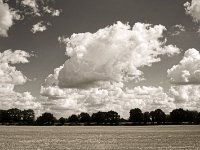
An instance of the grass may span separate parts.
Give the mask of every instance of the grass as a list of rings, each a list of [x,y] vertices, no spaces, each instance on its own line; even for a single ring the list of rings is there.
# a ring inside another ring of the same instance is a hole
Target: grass
[[[73,149],[94,150],[98,149],[115,150],[131,149],[142,150],[155,150],[157,149],[164,150],[168,149],[173,150],[180,150],[185,149],[192,150],[196,150],[200,149],[200,126],[185,125],[183,126],[47,126],[49,127],[41,126],[0,126],[0,150],[62,150]]]

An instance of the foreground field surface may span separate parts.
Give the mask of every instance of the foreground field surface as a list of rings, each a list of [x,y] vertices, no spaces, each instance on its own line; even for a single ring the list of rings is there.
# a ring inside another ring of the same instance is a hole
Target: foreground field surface
[[[47,127],[7,126],[0,126],[0,150],[69,150],[67,149],[99,150],[103,149],[110,150],[137,149],[145,150],[168,149],[179,150],[184,149],[193,150],[200,150],[200,126],[145,126],[141,127],[131,126],[110,126],[112,127],[104,126],[53,126]]]

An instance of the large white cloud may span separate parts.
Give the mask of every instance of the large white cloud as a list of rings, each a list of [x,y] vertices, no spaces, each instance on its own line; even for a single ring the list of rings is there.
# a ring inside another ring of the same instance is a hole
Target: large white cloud
[[[182,108],[191,110],[195,110],[200,111],[200,85],[176,85],[178,86],[173,86],[170,88],[170,92],[172,95],[177,108]]]
[[[73,34],[70,38],[62,39],[66,44],[66,55],[70,57],[60,69],[58,76],[59,86],[69,87],[100,80],[110,81],[110,80],[119,82],[126,79],[134,79],[140,76],[142,73],[138,68],[145,66],[151,66],[152,63],[160,61],[159,56],[165,54],[172,55],[179,52],[179,49],[171,45],[165,46],[165,41],[161,41],[160,39],[163,38],[163,32],[165,29],[165,27],[161,25],[152,26],[148,24],[137,23],[131,28],[128,24],[124,24],[120,22],[113,25],[99,30],[95,33],[87,33]]]
[[[195,49],[190,49],[185,52],[183,58],[178,65],[174,65],[171,69],[168,70],[168,76],[173,84],[175,84],[169,89],[172,99],[173,97],[177,108],[179,107],[192,110],[200,110],[200,52]]]
[[[60,38],[60,40],[66,44],[66,54],[68,58],[65,64],[54,70],[54,74],[48,76],[41,88],[41,94],[46,97],[46,99],[43,105],[49,110],[55,113],[67,114],[72,113],[77,113],[82,111],[93,112],[100,110],[114,110],[119,112],[121,116],[128,117],[128,112],[131,108],[138,107],[144,110],[152,110],[156,108],[162,108],[167,111],[175,107],[172,99],[168,97],[161,87],[137,87],[133,89],[129,89],[124,85],[124,81],[140,79],[142,73],[139,69],[144,66],[151,66],[152,63],[160,61],[160,55],[171,55],[179,53],[179,49],[171,45],[165,45],[166,41],[163,36],[163,32],[165,31],[165,27],[161,25],[152,26],[148,24],[138,23],[131,27],[118,21],[116,24],[101,29],[94,33],[84,33],[74,34],[69,38]]]
[[[195,22],[199,22],[200,20],[200,1],[198,0],[192,0],[191,3],[187,2],[184,4],[186,12],[186,14],[190,15],[193,19]]]
[[[168,72],[168,76],[170,79],[172,83],[179,84],[199,84],[200,82],[200,52],[195,49],[190,49],[186,51],[183,58],[178,65],[174,65],[172,68],[167,71]]]
[[[4,36],[6,37],[8,36],[7,32],[9,29],[13,24],[13,14],[11,10],[10,10],[8,5],[3,3],[2,0],[0,0],[0,36]]]
[[[173,99],[166,94],[161,87],[136,87],[132,89],[125,88],[123,84],[114,82],[115,83],[107,82],[98,82],[99,86],[95,87],[91,87],[82,89],[76,88],[72,88],[62,89],[58,87],[53,87],[41,88],[41,92],[44,96],[48,96],[48,99],[45,100],[44,103],[45,110],[49,111],[53,113],[57,116],[66,116],[70,115],[74,113],[86,112],[91,113],[99,111],[107,111],[112,110],[116,111],[123,117],[127,118],[129,115],[129,110],[133,108],[139,108],[145,111],[150,111],[155,109],[160,108],[166,112],[168,112],[175,108],[175,104],[173,103]]]
[[[8,109],[12,108],[27,109],[33,109],[37,110],[41,106],[40,103],[36,102],[36,99],[28,92],[20,93],[13,90],[16,85],[23,84],[27,81],[27,77],[23,75],[23,73],[22,72],[17,70],[13,65],[17,63],[29,63],[28,59],[31,55],[25,51],[19,50],[14,51],[14,52],[10,50],[3,51],[5,52],[0,53],[0,109]]]

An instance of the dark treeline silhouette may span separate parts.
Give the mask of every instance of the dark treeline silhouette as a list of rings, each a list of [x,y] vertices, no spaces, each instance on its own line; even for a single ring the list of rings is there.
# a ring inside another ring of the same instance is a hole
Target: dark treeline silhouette
[[[172,110],[169,114],[165,114],[165,112],[160,109],[157,109],[153,111],[149,112],[144,112],[144,113],[138,108],[132,109],[130,110],[130,114],[128,119],[120,118],[120,116],[117,112],[113,111],[103,112],[100,111],[92,114],[92,115],[83,112],[77,115],[75,114],[72,115],[67,118],[62,117],[58,119],[56,119],[53,115],[53,114],[46,112],[44,113],[40,116],[36,118],[35,115],[34,111],[32,109],[24,110],[20,110],[16,108],[12,108],[14,109],[4,110],[0,110],[0,124],[5,125],[158,125],[181,124],[200,124],[200,112],[195,111],[185,110],[181,108]]]

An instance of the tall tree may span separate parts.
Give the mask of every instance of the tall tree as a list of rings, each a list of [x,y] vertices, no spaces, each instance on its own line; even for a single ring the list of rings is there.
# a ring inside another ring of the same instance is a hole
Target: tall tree
[[[132,109],[131,108],[130,113],[129,121],[134,122],[136,122],[141,123],[143,120],[143,115],[142,111],[138,108],[134,108],[136,109]]]
[[[145,112],[143,115],[143,118],[144,124],[148,124],[146,123],[151,121],[150,118],[150,113],[149,112]]]
[[[31,109],[26,110],[22,111],[23,119],[24,124],[33,124],[35,120],[35,114],[33,110]]]
[[[9,118],[8,111],[6,110],[0,110],[0,123],[3,123],[1,124],[9,122]]]
[[[119,123],[120,118],[120,114],[119,116],[118,113],[114,111],[110,110],[112,111],[107,112],[106,115],[106,122],[113,124],[115,123],[115,124]]]
[[[87,113],[82,112],[82,113],[78,115],[78,118],[81,123],[85,123],[88,122],[86,123],[90,122],[91,117],[89,117],[91,116]]]
[[[198,124],[200,124],[200,113],[199,111],[196,117],[195,122]]]
[[[11,108],[13,109],[10,109],[7,111],[8,115],[9,122],[12,123],[18,123],[23,120],[23,116],[22,111],[16,108]]]
[[[150,113],[150,118],[152,123],[154,124],[155,120],[155,113],[156,112],[152,111]]]
[[[68,122],[73,123],[78,123],[79,122],[78,117],[77,115],[73,114],[70,116],[69,115]]]
[[[180,123],[185,121],[185,114],[186,116],[185,110],[184,110],[181,108],[177,109],[174,109],[171,113],[170,111],[170,115],[172,122],[176,123]]]
[[[62,125],[64,125],[66,121],[66,119],[62,117],[59,119],[59,123]]]
[[[192,123],[195,122],[196,117],[198,116],[198,112],[197,111],[193,111],[187,110],[185,112],[185,121],[188,122]]]
[[[42,114],[42,116],[38,117],[36,121],[38,123],[36,124],[43,125],[53,125],[56,120],[56,119],[53,115],[53,114],[45,112],[45,113]]]
[[[160,124],[165,122],[166,118],[166,114],[160,109],[156,109],[154,112],[155,118],[155,122],[157,122],[157,124]]]
[[[106,112],[102,112],[100,111],[96,113],[93,113],[91,118],[92,120],[92,122],[96,122],[97,124],[101,124],[106,122]]]

